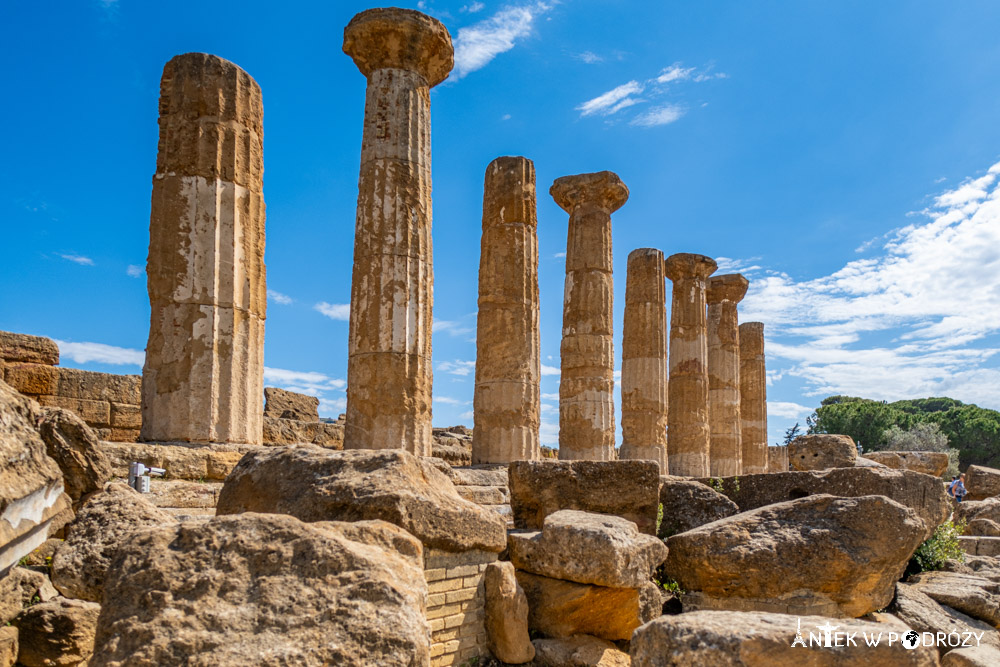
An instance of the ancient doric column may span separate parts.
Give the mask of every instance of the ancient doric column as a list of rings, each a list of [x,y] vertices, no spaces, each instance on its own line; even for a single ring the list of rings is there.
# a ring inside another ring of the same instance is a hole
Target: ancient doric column
[[[737,305],[745,296],[749,283],[740,273],[709,277],[706,295],[707,300],[709,396],[710,444],[710,475],[715,476],[732,476],[741,474],[742,470],[739,368],[740,364]]]
[[[628,189],[615,173],[605,171],[558,178],[549,190],[558,205],[570,214],[567,245],[561,356],[559,456],[563,460],[613,460],[615,456],[614,407],[613,294],[611,227],[611,214],[628,200]]]
[[[483,219],[479,280],[478,318],[472,456],[473,463],[508,463],[515,460],[532,460],[540,457],[540,357],[537,226],[534,162],[524,157],[499,157],[487,167],[484,186]]]
[[[420,456],[431,454],[432,364],[431,354],[433,283],[431,228],[430,88],[441,82],[453,67],[453,48],[449,33],[440,22],[413,10],[392,8],[367,10],[355,16],[345,29],[343,49],[367,78],[367,85],[356,223],[350,313],[345,449],[405,449]]]
[[[641,248],[631,252],[628,259],[623,331],[621,391],[622,401],[622,429],[623,437],[619,458],[653,460],[659,462],[661,474],[667,474],[667,340],[664,262],[662,251],[650,248]]]
[[[763,323],[759,322],[750,322],[739,325],[740,379],[741,444],[743,474],[752,474],[768,472],[766,387]]]
[[[706,315],[706,280],[717,267],[716,262],[708,257],[696,254],[681,253],[672,255],[665,260],[665,274],[673,282],[669,350],[668,417],[668,467],[671,475],[705,477],[710,473],[709,459],[710,435],[708,410],[709,396]]]
[[[158,156],[152,194],[147,278],[152,316],[143,372],[141,439],[148,441],[222,442],[260,444],[262,440],[263,347],[266,311],[265,247],[265,209],[262,192],[262,100],[259,85],[244,71],[232,63],[212,55],[191,52],[174,58],[165,65],[161,81]]]

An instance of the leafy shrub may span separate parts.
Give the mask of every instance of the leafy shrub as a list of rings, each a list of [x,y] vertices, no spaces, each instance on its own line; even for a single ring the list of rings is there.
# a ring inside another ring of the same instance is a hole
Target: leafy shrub
[[[954,523],[950,520],[943,523],[937,527],[931,537],[919,546],[908,564],[906,571],[906,575],[927,571],[942,570],[947,560],[954,560],[964,562],[965,553],[961,547],[958,539],[965,529],[965,522]]]

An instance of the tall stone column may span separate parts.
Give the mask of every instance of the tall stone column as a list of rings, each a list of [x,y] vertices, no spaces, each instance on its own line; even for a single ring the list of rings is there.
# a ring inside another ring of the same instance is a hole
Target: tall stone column
[[[742,469],[739,368],[740,364],[737,304],[744,298],[748,287],[748,280],[738,273],[709,277],[706,294],[707,302],[709,396],[710,442],[710,475],[715,476],[732,476],[741,474]]]
[[[433,292],[430,115],[429,89],[442,81],[453,67],[453,48],[449,33],[440,22],[416,11],[392,8],[367,10],[356,15],[345,29],[343,49],[367,78],[367,85],[356,222],[350,311],[345,449],[405,449],[417,455],[431,454],[432,368],[431,348]]]
[[[533,162],[525,157],[499,157],[487,167],[484,186],[483,225],[480,262],[472,459],[473,463],[507,463],[517,460],[532,460],[540,458],[540,357],[537,226],[535,174]]]
[[[141,439],[148,441],[220,442],[262,444],[263,347],[266,311],[265,208],[262,191],[262,100],[259,85],[237,65],[210,54],[190,53],[174,57],[165,65],[161,79],[158,157],[152,192],[147,280],[151,309],[150,328],[143,371]]]
[[[661,474],[668,474],[667,459],[667,383],[667,339],[664,260],[662,251],[650,248],[642,248],[630,252],[628,259],[623,331],[621,391],[623,440],[619,458],[653,460],[659,462]]]
[[[759,322],[747,322],[739,326],[740,376],[740,386],[743,474],[754,474],[768,472],[766,384],[763,323]]]
[[[708,411],[709,399],[706,304],[706,280],[717,267],[716,262],[708,257],[696,254],[681,253],[672,255],[665,260],[665,274],[673,282],[669,350],[670,367],[668,389],[668,467],[672,475],[703,477],[709,475],[710,428]]]
[[[615,173],[605,171],[558,178],[550,189],[550,193],[561,208],[570,214],[567,245],[561,356],[559,458],[563,460],[613,460],[615,439],[614,417],[613,284],[612,267],[611,214],[627,202],[629,190]]]

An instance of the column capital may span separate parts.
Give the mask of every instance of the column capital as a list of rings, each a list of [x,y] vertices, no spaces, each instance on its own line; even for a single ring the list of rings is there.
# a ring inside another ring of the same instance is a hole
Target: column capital
[[[609,171],[598,172],[560,177],[555,180],[549,191],[556,203],[565,211],[571,214],[579,207],[589,205],[605,211],[609,214],[615,211],[625,204],[629,196],[629,189],[616,173]]]
[[[450,34],[441,22],[418,11],[398,8],[376,8],[364,11],[354,16],[344,31],[343,51],[352,58],[361,72],[367,77],[373,72],[380,69],[391,68],[417,72],[427,81],[429,88],[437,85],[447,77],[454,64],[454,51]]]
[[[717,268],[717,263],[709,257],[700,254],[678,253],[667,257],[664,263],[665,275],[674,282],[684,278],[707,279]]]
[[[730,301],[734,303],[739,303],[744,297],[748,288],[749,282],[745,277],[740,274],[726,274],[710,277],[707,282],[706,299],[709,304],[714,303],[719,303],[723,301]]]

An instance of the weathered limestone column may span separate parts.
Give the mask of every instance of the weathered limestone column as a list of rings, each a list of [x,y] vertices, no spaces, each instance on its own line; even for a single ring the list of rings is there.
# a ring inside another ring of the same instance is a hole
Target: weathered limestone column
[[[727,274],[708,278],[706,297],[707,302],[709,397],[710,443],[710,475],[715,476],[734,476],[742,473],[740,399],[739,369],[740,365],[737,304],[745,297],[748,286],[748,280],[740,274]]]
[[[763,322],[747,322],[739,326],[740,376],[740,411],[741,415],[743,474],[754,474],[768,472],[766,385]]]
[[[627,202],[629,190],[614,172],[604,171],[558,178],[549,190],[558,205],[570,214],[567,245],[561,356],[559,458],[563,460],[613,460],[615,439],[614,417],[613,284],[612,267],[611,214]]]
[[[704,477],[709,475],[710,430],[709,425],[709,396],[706,309],[706,280],[717,267],[716,262],[708,257],[696,254],[681,253],[672,255],[665,260],[665,274],[673,282],[669,349],[668,418],[668,467],[671,475]]]
[[[440,22],[416,11],[392,8],[367,10],[356,15],[345,29],[343,48],[367,79],[351,295],[345,449],[405,449],[417,455],[431,454],[432,361],[431,356],[433,285],[431,226],[430,88],[443,81],[453,67],[453,48],[449,33]]]
[[[484,186],[483,225],[480,261],[472,463],[507,463],[517,460],[532,460],[540,458],[540,357],[537,226],[535,174],[533,161],[523,157],[499,157],[487,167]]]
[[[662,251],[650,248],[642,248],[630,252],[628,259],[623,331],[621,392],[622,398],[622,424],[623,440],[620,452],[620,459],[653,460],[659,462],[661,474],[668,475],[667,458],[667,339],[664,260]]]
[[[147,273],[151,318],[143,375],[141,439],[148,441],[262,443],[263,345],[266,313],[265,208],[262,192],[262,100],[259,85],[237,65],[210,54],[190,53],[172,58],[164,67],[160,88],[159,148],[151,202],[150,239]]]

